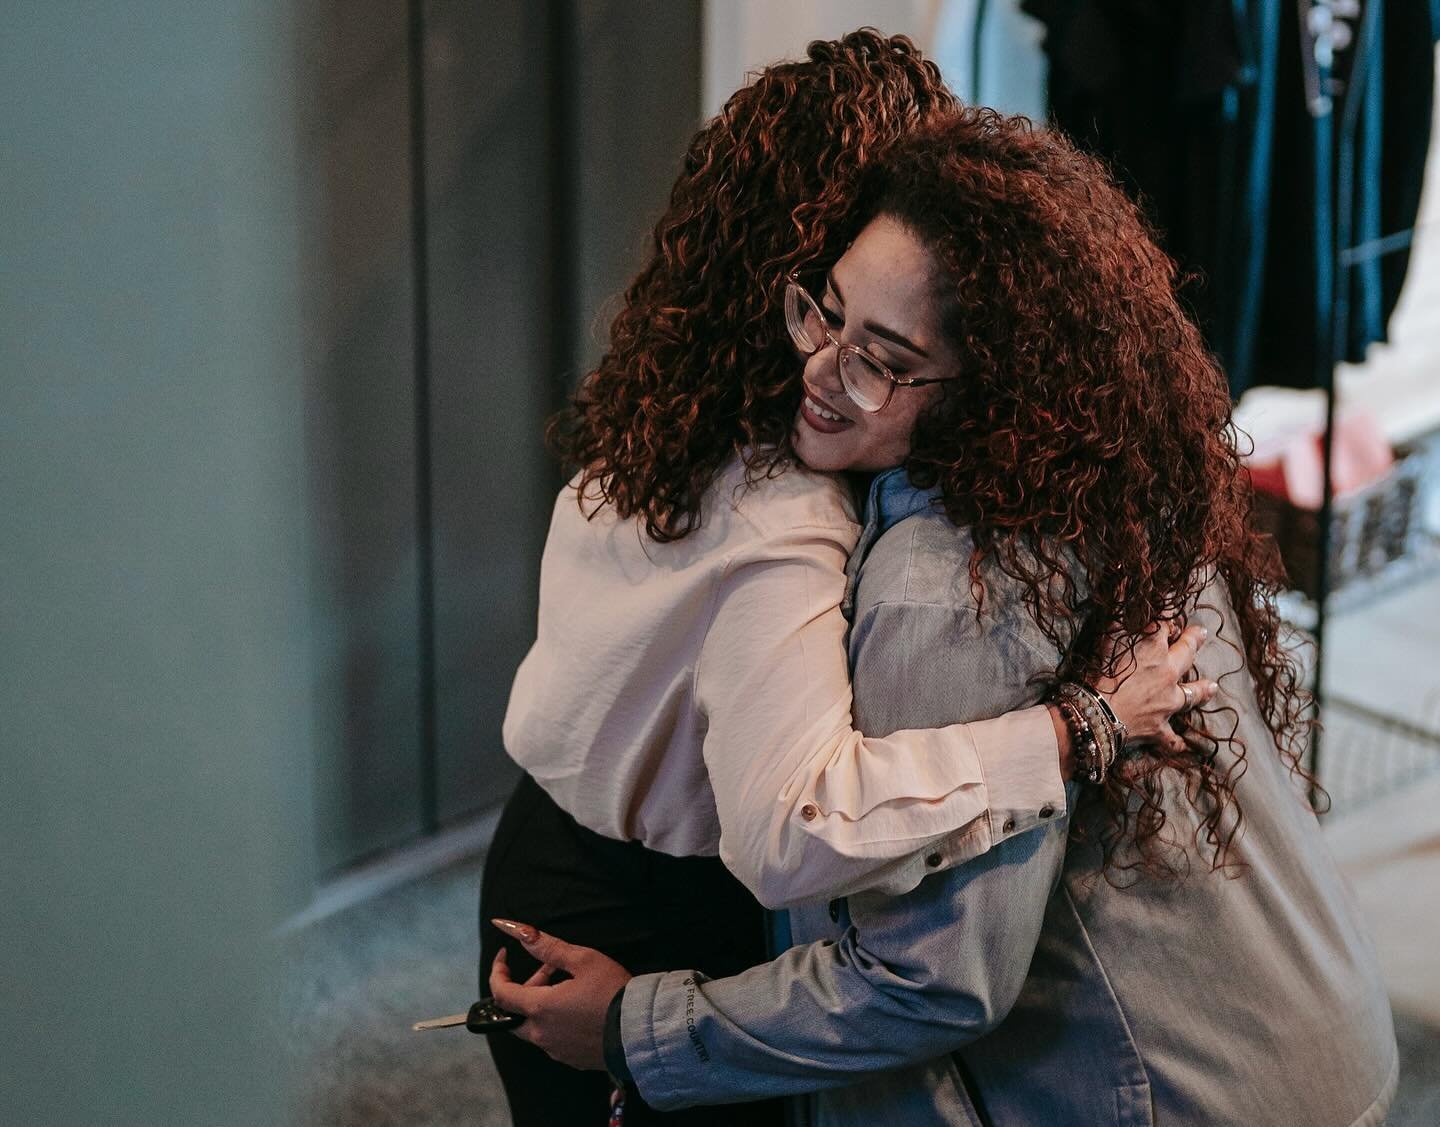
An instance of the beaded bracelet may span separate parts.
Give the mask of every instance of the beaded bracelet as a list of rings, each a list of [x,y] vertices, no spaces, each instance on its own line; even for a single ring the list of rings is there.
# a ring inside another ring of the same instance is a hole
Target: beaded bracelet
[[[1090,782],[1097,784],[1104,781],[1128,738],[1128,728],[1117,717],[1105,699],[1088,686],[1072,682],[1062,682],[1052,698],[1059,708],[1069,728],[1084,777]]]
[[[1111,706],[1104,696],[1092,689],[1087,685],[1081,684],[1082,690],[1089,694],[1103,713],[1114,730],[1116,737],[1115,745],[1117,753],[1122,749],[1129,737],[1128,725],[1118,719]]]
[[[1076,702],[1095,736],[1102,758],[1100,773],[1102,778],[1106,775],[1118,752],[1117,735],[1097,695],[1093,694],[1083,685],[1076,685]]]
[[[1083,716],[1071,701],[1057,693],[1053,701],[1059,709],[1070,733],[1077,764],[1076,777],[1083,777],[1092,782],[1098,782],[1101,776],[1100,761],[1093,734]]]

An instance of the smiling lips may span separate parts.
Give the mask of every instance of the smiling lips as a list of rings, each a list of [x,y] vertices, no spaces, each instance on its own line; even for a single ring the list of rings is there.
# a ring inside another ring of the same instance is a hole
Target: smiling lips
[[[809,393],[803,397],[800,414],[803,420],[814,429],[823,433],[835,433],[853,426],[853,422],[830,409]]]

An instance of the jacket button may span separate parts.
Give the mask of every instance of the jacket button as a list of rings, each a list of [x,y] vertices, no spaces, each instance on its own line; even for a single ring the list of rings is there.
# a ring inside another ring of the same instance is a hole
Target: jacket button
[[[1002,828],[1002,832],[1008,834],[1013,832],[1017,826],[1014,818],[1007,818],[1004,822]]]
[[[938,868],[942,862],[942,855],[938,852],[934,852],[926,856],[925,863],[929,868]]]
[[[834,922],[838,922],[840,917],[840,905],[841,901],[838,899],[832,899],[829,903],[828,908],[830,919]]]
[[[1052,817],[1055,811],[1053,805],[1047,804],[1042,807],[1038,813],[1040,818],[1045,819]]]
[[[818,814],[818,810],[815,805],[807,803],[802,806],[800,813],[803,820],[810,821],[814,819]]]

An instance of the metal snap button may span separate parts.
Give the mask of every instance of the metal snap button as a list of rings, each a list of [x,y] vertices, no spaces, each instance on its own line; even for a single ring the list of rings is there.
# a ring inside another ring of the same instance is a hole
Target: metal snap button
[[[929,868],[938,868],[942,862],[942,855],[938,852],[934,852],[926,856],[925,863]]]
[[[807,803],[802,806],[800,813],[803,820],[810,821],[817,817],[818,813],[818,809],[814,804]]]
[[[1055,812],[1054,808],[1051,804],[1046,804],[1039,810],[1039,817],[1042,819],[1047,819],[1052,817]]]
[[[1003,824],[1002,828],[1002,832],[1009,834],[1014,831],[1016,827],[1016,823],[1014,818],[1007,818]]]

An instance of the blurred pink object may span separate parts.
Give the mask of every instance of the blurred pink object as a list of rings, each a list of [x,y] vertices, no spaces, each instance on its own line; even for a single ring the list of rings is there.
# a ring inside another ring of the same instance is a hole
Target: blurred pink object
[[[1301,509],[1318,510],[1322,504],[1324,467],[1323,432],[1306,430],[1286,436],[1285,440],[1268,448],[1263,459],[1252,459],[1248,467],[1256,489],[1285,499]],[[1337,497],[1359,490],[1385,477],[1395,463],[1394,453],[1375,416],[1366,410],[1349,410],[1336,418],[1332,475],[1332,484]]]

